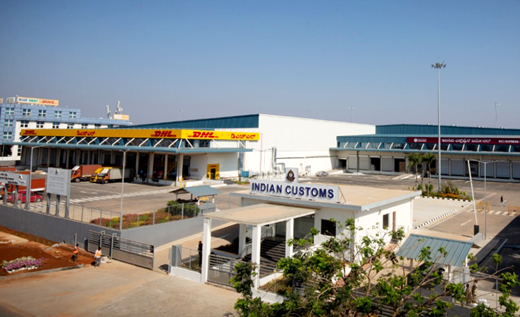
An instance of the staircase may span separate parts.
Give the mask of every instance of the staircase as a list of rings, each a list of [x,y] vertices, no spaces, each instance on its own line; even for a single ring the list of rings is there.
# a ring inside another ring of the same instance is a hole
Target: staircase
[[[285,257],[285,240],[278,238],[267,238],[262,241],[261,246],[260,259],[260,278],[264,277],[273,273],[273,269],[276,268],[276,264],[281,258]],[[251,262],[251,255],[249,254],[242,259],[246,262]]]

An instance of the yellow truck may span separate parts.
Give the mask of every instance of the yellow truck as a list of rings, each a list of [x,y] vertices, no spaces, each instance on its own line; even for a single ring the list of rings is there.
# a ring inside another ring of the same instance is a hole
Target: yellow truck
[[[96,170],[92,175],[89,182],[105,184],[106,182],[120,181],[124,178],[126,182],[131,182],[133,178],[133,169],[129,168],[124,170],[124,177],[123,174],[123,169],[118,167],[103,167]]]

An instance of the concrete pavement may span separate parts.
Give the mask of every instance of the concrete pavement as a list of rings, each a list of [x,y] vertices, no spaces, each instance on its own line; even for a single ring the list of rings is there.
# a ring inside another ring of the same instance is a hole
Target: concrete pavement
[[[233,291],[193,282],[180,278],[154,272],[116,261],[102,264],[99,268],[89,267],[21,278],[11,278],[0,281],[0,313],[4,316],[141,316],[145,315],[162,316],[228,316],[235,313],[233,307],[239,295]]]

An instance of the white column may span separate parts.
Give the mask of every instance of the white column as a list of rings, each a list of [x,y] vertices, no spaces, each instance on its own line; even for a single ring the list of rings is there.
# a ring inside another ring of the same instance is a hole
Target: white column
[[[246,237],[247,225],[245,224],[239,224],[239,244],[238,248],[239,256],[246,244]]]
[[[212,219],[204,219],[203,228],[203,237],[202,241],[203,245],[202,259],[201,278],[201,283],[206,283],[208,279],[209,259],[211,248],[211,235]]]
[[[66,158],[65,168],[68,169],[69,167],[70,150],[71,149],[66,149],[66,155],[65,160]]]
[[[166,180],[167,180],[168,163],[168,154],[165,154],[164,162],[164,166],[163,179]]]
[[[256,275],[253,279],[254,287],[254,289],[258,289],[259,285],[260,262],[261,240],[261,232],[262,226],[260,225],[255,225],[257,226],[253,226],[252,235],[252,263],[255,263],[257,266],[255,270],[257,274]]]
[[[154,161],[154,153],[152,152],[149,153],[148,167],[147,176],[149,179],[153,177],[153,173],[154,165],[153,167]]]
[[[179,154],[177,157],[177,164],[176,181],[176,185],[179,185],[179,181],[183,180],[182,179],[183,168],[183,164],[184,154]]]
[[[290,247],[287,243],[288,240],[294,238],[294,218],[292,218],[286,221],[286,232],[285,251],[285,257],[292,257],[294,252],[293,253],[294,247],[291,245]]]

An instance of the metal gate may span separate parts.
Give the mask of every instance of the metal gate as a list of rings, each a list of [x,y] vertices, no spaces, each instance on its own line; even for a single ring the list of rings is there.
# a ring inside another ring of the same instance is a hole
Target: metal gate
[[[143,243],[122,238],[115,235],[108,235],[103,232],[98,232],[89,230],[88,243],[88,252],[95,252],[100,245],[102,249],[102,254],[108,255],[111,258],[153,270],[154,262],[154,246],[149,244]]]
[[[235,276],[234,268],[237,263],[243,262],[243,261],[236,259],[220,256],[214,254],[210,254],[209,259],[208,277],[208,281],[214,283],[227,286],[232,286],[230,279]]]

